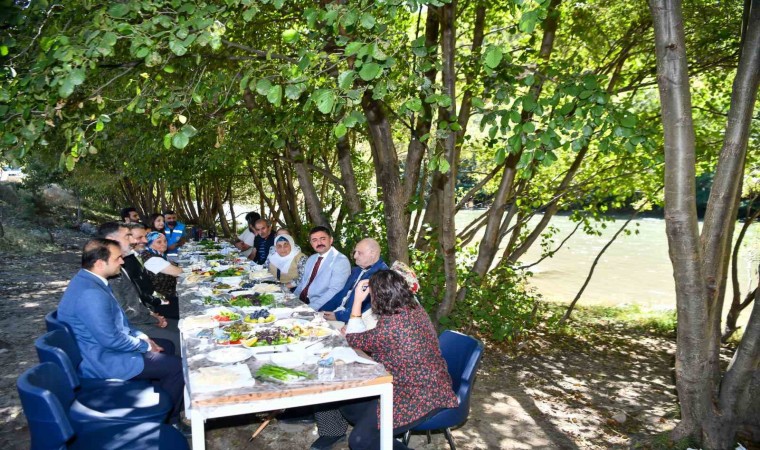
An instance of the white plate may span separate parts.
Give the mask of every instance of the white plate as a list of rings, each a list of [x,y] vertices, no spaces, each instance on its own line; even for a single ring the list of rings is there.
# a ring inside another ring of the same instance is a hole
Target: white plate
[[[231,346],[218,349],[211,352],[206,355],[207,359],[213,362],[221,364],[235,363],[244,361],[252,356],[252,353],[243,347],[237,347]]]

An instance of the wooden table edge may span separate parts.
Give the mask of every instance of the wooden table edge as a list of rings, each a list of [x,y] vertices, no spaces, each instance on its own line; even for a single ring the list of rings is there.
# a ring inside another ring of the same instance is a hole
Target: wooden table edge
[[[208,399],[192,401],[192,406],[196,407],[213,406],[217,406],[258,401],[279,398],[283,398],[304,395],[315,394],[340,390],[378,385],[381,384],[392,383],[393,377],[389,374],[368,380],[358,381],[352,381],[336,384],[326,384],[315,386],[310,386],[283,391],[269,391],[219,397]]]

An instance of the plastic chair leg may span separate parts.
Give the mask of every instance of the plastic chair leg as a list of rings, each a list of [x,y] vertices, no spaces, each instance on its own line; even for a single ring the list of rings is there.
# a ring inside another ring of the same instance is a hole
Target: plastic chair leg
[[[450,450],[456,450],[455,441],[454,443],[453,437],[451,433],[450,428],[445,428],[444,430],[444,434],[450,446]]]
[[[427,442],[429,445],[432,441],[431,431],[429,429],[427,432]]]
[[[409,440],[410,440],[411,430],[407,430],[404,434],[402,440],[403,444],[408,446]]]

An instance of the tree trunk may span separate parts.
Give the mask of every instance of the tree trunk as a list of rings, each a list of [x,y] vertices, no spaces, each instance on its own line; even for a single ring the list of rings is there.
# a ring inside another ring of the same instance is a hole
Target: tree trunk
[[[650,0],[650,8],[653,17],[657,60],[657,76],[661,103],[664,134],[665,166],[665,218],[670,257],[674,272],[678,320],[676,362],[676,383],[681,409],[681,420],[674,432],[675,441],[690,436],[702,439],[702,428],[710,416],[712,387],[709,379],[702,375],[709,373],[708,334],[709,330],[707,300],[698,230],[695,191],[695,141],[681,6],[680,0]]]
[[[337,148],[338,159],[341,175],[341,183],[345,190],[344,202],[347,207],[349,212],[353,215],[362,211],[362,207],[352,163],[352,155],[351,146],[347,134],[338,139],[336,146]]]
[[[516,174],[516,168],[521,156],[521,152],[512,152],[507,158],[501,181],[489,214],[486,230],[478,250],[478,257],[471,270],[480,280],[486,274],[494,260],[501,238],[502,219],[506,206],[506,202],[512,191]],[[539,55],[545,62],[550,59],[554,46],[556,33],[559,25],[559,7],[562,0],[552,0],[547,9],[547,16],[543,24],[544,31]],[[531,86],[530,91],[534,98],[538,101],[543,88],[543,79],[539,79]],[[533,116],[533,112],[522,110],[521,115],[521,125],[531,120]]]
[[[720,325],[734,228],[736,222],[751,122],[760,79],[760,0],[751,1],[751,8],[749,20],[743,40],[742,54],[732,88],[731,100],[726,130],[704,218],[701,237],[702,250],[704,257],[702,264],[709,297],[708,309],[710,329],[710,354],[719,352],[721,332]],[[717,357],[709,369],[716,383],[721,375]]]
[[[369,141],[373,157],[377,183],[381,190],[381,194],[384,204],[384,214],[387,230],[387,238],[390,261],[399,260],[405,263],[409,263],[408,245],[408,223],[405,219],[407,205],[403,198],[403,189],[399,176],[400,171],[398,159],[392,136],[391,126],[381,104],[372,98],[372,92],[368,90],[363,95],[361,105],[367,120],[367,125],[370,137]]]
[[[456,180],[458,168],[457,133],[451,130],[443,143],[443,156],[449,163],[449,171],[441,174],[443,182],[443,189],[439,205],[440,222],[440,232],[439,237],[444,265],[445,289],[443,299],[436,313],[437,319],[448,316],[453,309],[456,300],[457,288],[456,245],[455,215],[456,195]],[[441,42],[443,91],[451,100],[451,105],[444,111],[439,111],[439,118],[445,118],[451,123],[457,122],[456,109],[456,69],[455,65],[456,49],[456,22],[457,0],[452,0],[441,8]]]
[[[297,144],[288,143],[286,147],[289,153],[289,157],[293,159],[296,173],[298,177],[300,187],[303,193],[307,211],[310,221],[315,225],[331,227],[330,223],[324,215],[322,205],[316,190],[311,176],[304,164],[303,157]]]
[[[738,274],[739,251],[747,231],[760,215],[760,209],[749,215],[749,206],[748,208],[748,215],[741,229],[733,248],[732,256],[731,273],[732,287],[733,294],[730,308],[727,314],[725,328],[721,341],[725,343],[735,332],[738,328],[737,321],[740,314],[749,304],[754,297],[754,292],[750,293],[743,303],[741,300],[741,291]]]
[[[760,67],[760,0],[744,3],[751,9],[732,95],[728,123],[700,240],[695,202],[695,145],[685,47],[685,42],[680,0],[649,0],[654,23],[659,86],[665,142],[665,216],[670,255],[674,270],[678,317],[676,361],[676,380],[682,416],[681,421],[673,433],[673,438],[693,437],[709,449],[730,449],[734,443],[737,421],[742,412],[737,406],[746,393],[748,384],[760,364],[760,309],[756,303],[744,336],[721,382],[719,365],[720,311],[723,299],[731,238],[735,222],[746,152],[747,135],[757,92]]]

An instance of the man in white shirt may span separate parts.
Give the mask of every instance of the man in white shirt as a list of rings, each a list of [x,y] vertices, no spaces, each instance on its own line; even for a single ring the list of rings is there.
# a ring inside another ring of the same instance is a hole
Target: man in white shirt
[[[261,217],[257,212],[249,212],[245,217],[247,224],[246,230],[238,236],[238,240],[233,245],[241,251],[241,256],[247,258],[253,252],[254,246],[254,241],[257,234],[255,228],[255,224]]]

